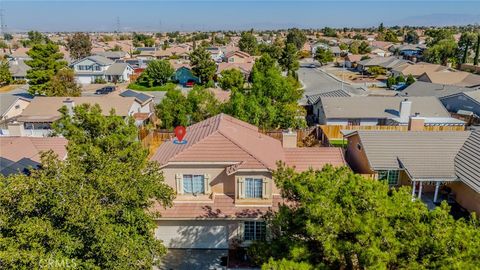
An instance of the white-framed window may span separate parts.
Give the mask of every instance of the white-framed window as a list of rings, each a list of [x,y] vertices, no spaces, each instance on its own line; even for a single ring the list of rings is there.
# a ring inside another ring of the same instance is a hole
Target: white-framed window
[[[245,198],[262,198],[263,190],[263,179],[261,178],[245,178]]]
[[[204,175],[184,174],[183,177],[183,193],[186,194],[194,194],[205,193],[205,180]]]
[[[245,221],[244,224],[244,236],[243,234],[244,241],[246,241],[265,240],[266,236],[266,226],[265,222],[253,221]]]
[[[394,186],[398,185],[399,179],[399,170],[381,170],[383,171],[378,171],[378,179],[382,181],[386,181],[387,182],[389,186]]]

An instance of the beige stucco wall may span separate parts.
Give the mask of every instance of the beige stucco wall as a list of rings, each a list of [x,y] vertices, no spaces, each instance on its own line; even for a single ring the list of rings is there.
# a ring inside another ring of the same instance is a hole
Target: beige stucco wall
[[[23,110],[31,103],[27,101],[22,99],[18,99],[5,114],[2,119],[7,119],[20,115],[23,111]],[[17,106],[18,104],[18,108],[14,108]]]
[[[236,177],[246,177],[250,176],[254,177],[267,178],[269,181],[268,187],[271,189],[270,193],[271,195],[280,194],[279,190],[274,183],[270,172],[251,171],[247,172],[240,172],[230,175],[226,174],[226,165],[212,165],[170,165],[162,169],[166,183],[176,190],[176,174],[210,174],[210,188],[212,194],[219,194],[234,195],[236,199],[236,203],[240,203],[242,201],[249,204],[251,200],[243,199],[238,199],[237,192],[238,194]],[[184,195],[178,195],[176,199],[188,199],[188,196]],[[264,202],[265,200],[258,200],[258,202]],[[271,201],[272,195],[268,201]],[[194,200],[197,198],[191,198]]]
[[[456,200],[461,206],[470,211],[473,211],[477,213],[477,216],[480,216],[480,194],[476,192],[468,186],[461,182],[456,182],[449,185],[455,193],[456,195]]]

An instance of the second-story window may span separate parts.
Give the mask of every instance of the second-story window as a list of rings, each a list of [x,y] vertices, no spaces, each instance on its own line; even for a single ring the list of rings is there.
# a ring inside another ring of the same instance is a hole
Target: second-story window
[[[259,178],[245,178],[245,198],[262,198],[263,190],[263,179]]]
[[[204,175],[183,174],[183,193],[186,194],[194,194],[205,193],[205,181]]]

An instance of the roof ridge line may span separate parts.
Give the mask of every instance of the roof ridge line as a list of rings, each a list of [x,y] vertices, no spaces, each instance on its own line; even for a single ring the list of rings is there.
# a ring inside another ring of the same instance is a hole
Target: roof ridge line
[[[268,169],[269,169],[269,166],[262,160],[251,154],[250,151],[249,151],[237,143],[233,140],[229,136],[224,134],[221,130],[218,130],[218,132],[231,142],[237,146],[253,158],[259,162]]]

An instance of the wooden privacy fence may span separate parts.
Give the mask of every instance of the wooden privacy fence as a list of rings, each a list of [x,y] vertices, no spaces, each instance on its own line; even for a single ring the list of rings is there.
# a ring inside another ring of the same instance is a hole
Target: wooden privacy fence
[[[162,143],[175,137],[175,133],[173,131],[165,130],[157,130],[139,129],[139,138],[144,148],[148,148],[151,156],[155,151]],[[317,131],[316,127],[311,127],[311,128],[296,130],[297,134],[297,145],[301,147],[304,146],[310,146],[314,144],[318,143],[317,136]],[[260,130],[258,131],[278,140],[282,140],[282,134],[283,130]]]
[[[367,130],[390,131],[408,131],[408,126],[374,126],[344,125],[320,125],[320,131],[322,139],[334,140],[343,138],[342,130]],[[426,131],[464,131],[466,126],[425,126],[423,130]],[[323,137],[326,136],[326,138]]]

